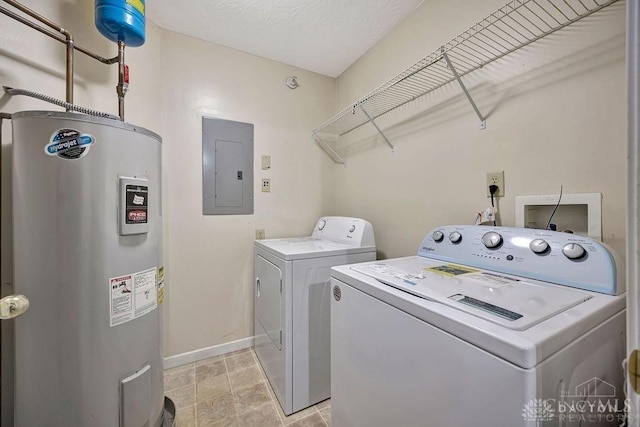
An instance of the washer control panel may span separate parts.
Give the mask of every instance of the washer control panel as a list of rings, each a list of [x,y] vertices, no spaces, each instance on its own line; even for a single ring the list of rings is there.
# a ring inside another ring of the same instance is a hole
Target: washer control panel
[[[593,239],[579,235],[545,230],[505,227],[488,227],[463,225],[437,227],[426,235],[418,251],[419,256],[496,271],[602,293],[616,295],[625,291],[624,267],[620,258],[605,245]]]

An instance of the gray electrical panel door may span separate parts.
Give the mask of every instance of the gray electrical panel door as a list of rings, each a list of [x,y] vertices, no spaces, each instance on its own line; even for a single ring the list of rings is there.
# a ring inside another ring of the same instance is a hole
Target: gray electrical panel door
[[[254,128],[253,124],[203,117],[203,215],[253,214],[253,150]]]

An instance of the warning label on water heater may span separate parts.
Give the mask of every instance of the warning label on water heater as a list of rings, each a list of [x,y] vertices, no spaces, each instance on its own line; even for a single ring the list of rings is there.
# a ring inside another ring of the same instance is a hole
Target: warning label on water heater
[[[140,272],[125,275],[109,279],[110,305],[110,326],[112,327],[129,321],[153,311],[157,306],[157,291],[156,286],[157,268],[154,268]]]
[[[126,208],[125,224],[147,224],[148,196],[148,187],[140,185],[126,185],[126,203],[125,210]]]

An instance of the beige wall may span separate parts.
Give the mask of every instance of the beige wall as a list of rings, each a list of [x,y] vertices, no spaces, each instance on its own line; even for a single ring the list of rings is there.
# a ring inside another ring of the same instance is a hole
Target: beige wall
[[[256,228],[265,228],[267,238],[310,234],[318,216],[332,213],[334,197],[333,163],[311,139],[311,130],[335,110],[335,79],[165,31],[147,21],[147,42],[140,48],[127,49],[127,62],[130,66],[131,84],[126,99],[126,120],[161,134],[163,138],[163,191],[164,247],[167,295],[163,309],[165,357],[253,336],[253,241]],[[255,127],[255,215],[225,216],[202,216],[202,158],[201,119],[203,115],[253,123]],[[0,14],[0,84],[27,89],[64,99],[64,46]],[[70,30],[79,44],[105,56],[115,56],[115,45],[102,37],[93,25],[93,2],[34,1],[24,3]],[[103,65],[76,53],[75,103],[117,115],[116,67]],[[5,123],[2,135],[2,283],[11,283],[11,169],[10,165],[11,135],[9,123]],[[37,100],[3,95],[0,99],[0,111],[10,113],[30,109],[61,109]],[[300,88],[291,91],[284,84],[286,76],[299,76]],[[271,178],[272,193],[261,193],[258,181],[263,178]],[[272,169],[260,171],[261,154],[271,155]]]
[[[333,163],[310,138],[311,130],[335,110],[335,79],[327,77],[163,30],[162,49],[162,125],[165,184],[164,192],[165,255],[169,286],[167,302],[164,311],[166,356],[172,355],[253,336],[253,242],[256,228],[265,228],[267,238],[309,235],[318,217],[332,212],[334,196]],[[202,115],[254,124],[254,215],[202,216],[202,146],[201,125]],[[297,75],[301,86],[293,91],[283,84],[288,75]],[[271,156],[271,171],[261,171],[260,156],[264,154]],[[259,183],[262,178],[271,178],[271,193],[262,193]]]
[[[5,16],[0,14],[0,85],[30,90],[65,100],[65,46]],[[156,132],[160,131],[160,77],[157,71],[160,66],[160,28],[148,21],[147,26],[147,42],[142,47],[126,49],[126,60],[130,67],[131,89],[126,98],[126,120]],[[79,2],[53,1],[49,2],[26,0],[22,2],[70,31],[78,44],[104,57],[114,57],[117,53],[116,46],[99,34],[93,22],[94,16],[93,2]],[[117,82],[117,65],[104,65],[76,51],[75,58],[74,104],[118,115],[116,88]],[[11,256],[11,129],[10,122],[4,121],[2,132],[2,241],[1,278],[3,284],[12,283]],[[53,105],[23,96],[12,97],[0,92],[0,111],[10,113],[27,110],[63,110]],[[3,7],[12,8],[4,3]]]
[[[146,45],[126,51],[132,80],[127,100],[127,120],[162,134],[163,140],[164,249],[167,285],[164,313],[165,357],[253,336],[253,230],[264,227],[268,238],[309,234],[319,215],[336,214],[364,217],[373,223],[381,256],[391,257],[414,253],[425,231],[440,224],[472,222],[472,214],[488,205],[484,185],[486,171],[505,170],[507,196],[499,201],[503,225],[514,225],[514,196],[557,193],[561,183],[565,192],[601,192],[603,196],[603,229],[606,242],[623,254],[626,204],[624,30],[624,2],[605,9],[596,19],[540,41],[464,79],[488,119],[487,129],[480,132],[475,115],[455,84],[450,85],[379,122],[397,148],[394,155],[368,125],[338,142],[348,166],[335,166],[310,138],[310,131],[336,111],[336,80],[163,30],[148,21]],[[434,0],[427,2],[337,80],[337,106],[341,108],[399,72],[503,4],[504,0]],[[201,117],[205,115],[255,124],[255,215],[202,216]],[[0,15],[0,83],[64,98],[64,46]],[[24,2],[73,31],[79,43],[106,56],[115,55],[115,47],[94,30],[92,2],[34,1]],[[101,65],[77,54],[76,103],[116,113],[115,68]],[[6,220],[10,207],[10,128],[5,125],[2,134],[2,282],[10,281],[10,225]],[[29,98],[0,96],[0,111],[12,112],[52,107]],[[294,91],[283,84],[288,75],[298,75],[301,86]],[[272,170],[260,171],[260,155],[272,155]],[[260,193],[260,178],[271,178],[272,193]]]
[[[464,78],[480,109],[487,117],[487,130],[480,130],[477,117],[456,84],[451,84],[380,120],[380,124],[396,148],[393,154],[370,124],[339,140],[338,146],[347,159],[347,167],[336,166],[336,211],[345,215],[361,216],[370,220],[374,226],[380,257],[395,257],[414,253],[425,233],[438,225],[457,223],[471,224],[475,213],[490,205],[486,195],[485,172],[505,170],[506,197],[499,200],[501,224],[515,226],[515,195],[558,194],[561,183],[565,193],[602,192],[604,240],[624,256],[625,245],[626,180],[625,57],[625,5],[622,1],[600,12],[590,20],[581,22],[514,53]],[[466,1],[462,0],[434,0],[427,2],[338,78],[338,106],[344,107],[437,48],[503,4],[503,0]]]

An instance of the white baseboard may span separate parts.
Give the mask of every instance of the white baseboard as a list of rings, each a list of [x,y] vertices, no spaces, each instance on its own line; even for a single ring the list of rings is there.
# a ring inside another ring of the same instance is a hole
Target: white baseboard
[[[164,358],[164,369],[168,369],[174,367],[220,355],[247,348],[254,346],[255,341],[254,337],[248,337],[242,339],[209,347],[204,348],[176,355]]]

